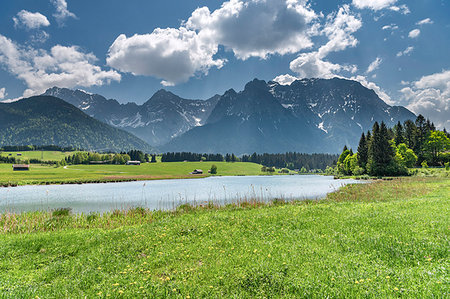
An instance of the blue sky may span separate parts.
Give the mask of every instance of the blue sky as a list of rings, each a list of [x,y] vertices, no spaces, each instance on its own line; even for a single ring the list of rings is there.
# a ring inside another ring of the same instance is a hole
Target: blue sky
[[[255,77],[266,80],[275,79],[288,85],[294,78],[312,77],[330,78],[336,76],[353,79],[374,90],[388,103],[403,105],[430,118],[439,126],[450,128],[450,2],[442,0],[359,0],[337,1],[275,0],[234,0],[226,1],[204,0],[138,0],[128,1],[106,0],[18,0],[0,2],[0,100],[10,100],[42,93],[46,89],[53,86],[82,89],[124,102],[132,101],[143,103],[158,89],[165,88],[183,97],[205,99],[230,88],[241,90],[246,83]]]

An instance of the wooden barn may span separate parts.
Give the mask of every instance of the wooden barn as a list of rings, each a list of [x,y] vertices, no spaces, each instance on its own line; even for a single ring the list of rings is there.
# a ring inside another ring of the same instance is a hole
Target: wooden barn
[[[11,167],[13,167],[13,171],[29,171],[30,169],[30,165],[26,164],[15,164]]]
[[[191,174],[203,174],[203,170],[199,169],[195,169],[192,173],[191,171]]]

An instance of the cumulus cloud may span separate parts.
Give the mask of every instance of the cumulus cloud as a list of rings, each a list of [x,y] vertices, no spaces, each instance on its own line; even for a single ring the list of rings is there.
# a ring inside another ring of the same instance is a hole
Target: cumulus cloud
[[[401,14],[406,15],[410,13],[410,12],[409,8],[406,5],[402,4],[404,5],[396,6],[392,6],[388,8],[393,11],[403,13]]]
[[[375,10],[375,11],[383,9],[389,7],[397,2],[397,0],[353,0],[352,3],[354,6],[360,9],[366,9],[364,8]]]
[[[222,3],[222,7],[211,13],[207,7],[196,9],[185,24],[187,28],[201,32],[201,35],[213,40],[231,50],[240,59],[244,60],[250,57],[266,58],[269,54],[282,54],[295,53],[312,45],[308,35],[309,28],[308,24],[318,17],[314,11],[309,8],[303,0],[253,0],[247,1],[232,0]]]
[[[345,65],[337,64],[324,60],[330,53],[344,50],[349,47],[354,47],[358,44],[358,40],[352,35],[363,26],[361,20],[352,14],[348,5],[343,5],[338,11],[327,16],[327,21],[321,33],[328,38],[328,42],[322,46],[316,51],[301,54],[294,60],[290,64],[291,70],[297,73],[301,77],[312,77],[327,78],[336,76],[336,74],[342,71],[347,71],[353,73],[357,71],[356,65]]]
[[[68,8],[67,1],[65,0],[51,0],[52,3],[55,7],[56,11],[53,15],[57,21],[60,26],[64,24],[64,21],[68,18],[77,18],[75,14],[69,11]]]
[[[433,24],[434,22],[429,18],[425,18],[427,19],[424,19],[416,23],[418,25]]]
[[[162,84],[168,86],[187,81],[187,80],[198,72],[206,73],[212,67],[216,67],[221,68],[226,60],[216,59],[212,57],[217,53],[218,47],[215,43],[207,40],[201,37],[194,31],[181,27],[178,29],[171,28],[163,29],[156,28],[151,34],[141,35],[135,35],[128,38],[123,34],[118,37],[111,46],[108,53],[107,64],[112,67],[123,72],[127,72],[137,75],[141,75],[154,76],[163,79]]]
[[[17,15],[16,17],[13,17],[13,19],[15,27],[24,27],[27,29],[38,29],[41,27],[46,27],[50,26],[50,22],[48,21],[47,17],[38,12],[34,13],[25,10],[21,10]]]
[[[309,8],[305,0],[231,0],[223,3],[221,7],[211,12],[208,7],[202,7],[195,10],[187,21],[183,22],[178,28],[155,29],[152,33],[128,37],[120,34],[109,49],[107,60],[108,65],[123,72],[160,78],[163,85],[172,85],[184,82],[197,74],[206,74],[211,67],[221,68],[227,60],[215,57],[221,44],[239,59],[245,60],[251,57],[266,58],[270,55],[296,53],[313,45],[310,36],[317,28],[312,22],[318,17],[313,10]]]
[[[404,56],[405,55],[409,55],[414,49],[414,47],[412,46],[407,47],[405,50],[402,51],[400,51],[395,55],[398,57]]]
[[[6,88],[0,88],[0,100],[4,99],[7,95],[6,90]]]
[[[280,75],[274,78],[272,81],[276,82],[282,85],[289,85],[295,81],[299,79],[298,78],[294,76],[287,74],[283,74],[285,75]]]
[[[382,63],[382,59],[379,57],[377,57],[369,66],[366,72],[368,74],[374,71],[379,68],[380,64]]]
[[[400,90],[404,99],[408,102],[407,108],[411,110],[417,114],[421,114],[430,119],[440,128],[446,127],[450,129],[450,70],[445,70],[440,73],[436,73],[428,76],[424,76],[419,80],[409,84],[411,85]]]
[[[390,105],[394,105],[395,103],[387,93],[380,87],[375,83],[373,82],[368,81],[366,77],[364,76],[358,75],[350,78],[348,79],[352,80],[357,81],[362,85],[367,88],[374,90],[375,93],[385,102]]]
[[[51,48],[50,52],[40,49],[26,48],[22,47],[4,36],[0,34],[0,65],[19,79],[23,80],[27,87],[22,96],[26,97],[42,93],[48,88],[55,86],[70,88],[78,86],[85,87],[107,84],[113,81],[120,81],[121,77],[119,73],[111,70],[105,71],[94,64],[97,60],[94,54],[82,52],[78,47],[74,46],[68,47],[57,45]]]
[[[421,31],[418,29],[414,29],[410,31],[408,35],[411,38],[416,38],[420,35]]]

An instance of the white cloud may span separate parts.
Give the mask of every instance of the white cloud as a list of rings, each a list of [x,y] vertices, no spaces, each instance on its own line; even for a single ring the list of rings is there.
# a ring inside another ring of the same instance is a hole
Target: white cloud
[[[421,114],[430,119],[440,128],[447,127],[445,128],[450,128],[450,70],[445,70],[440,73],[424,76],[419,80],[412,83],[407,87],[400,90],[403,96],[403,99],[408,102],[407,108],[411,110],[417,114]]]
[[[227,60],[213,57],[217,54],[220,45],[233,52],[236,57],[243,60],[253,57],[258,57],[264,59],[271,55],[277,54],[281,55],[296,53],[313,45],[309,37],[316,32],[317,28],[313,21],[319,17],[310,9],[305,0],[231,0],[223,3],[221,7],[212,12],[206,7],[202,7],[195,10],[189,19],[178,28],[155,29],[152,33],[127,37],[123,34],[118,36],[109,49],[107,60],[107,64],[123,72],[160,78],[163,85],[172,85],[187,81],[191,77],[202,73],[206,74],[211,67],[221,68]]]
[[[244,60],[253,57],[265,58],[271,54],[282,54],[295,53],[301,50],[312,46],[308,33],[311,27],[307,25],[318,17],[309,7],[304,0],[250,0],[246,1],[236,0],[231,0],[223,3],[221,7],[211,13],[207,7],[197,8],[185,24],[188,29],[199,31],[201,36],[216,41],[216,43],[224,46],[228,49],[232,50],[237,57]]]
[[[405,50],[404,50],[397,53],[396,56],[399,57],[410,54],[414,49],[414,47],[412,46],[407,47]]]
[[[367,74],[372,72],[379,68],[380,64],[382,63],[382,59],[379,57],[377,57],[369,66],[366,72]]]
[[[404,5],[397,6],[393,6],[389,7],[389,9],[396,12],[400,12],[401,14],[406,15],[410,13],[410,12],[409,8],[406,5],[402,4]]]
[[[299,79],[298,78],[294,76],[287,74],[283,74],[285,75],[280,75],[274,78],[272,81],[277,82],[282,85],[289,85],[295,81]]]
[[[375,93],[385,102],[390,105],[394,105],[395,103],[387,93],[380,87],[375,83],[373,82],[368,81],[366,77],[364,76],[358,75],[350,78],[348,79],[353,80],[360,82],[364,87],[374,90]]]
[[[28,29],[38,29],[41,27],[46,27],[50,26],[50,22],[48,21],[47,17],[38,12],[34,13],[25,10],[21,10],[17,15],[16,17],[13,17],[13,19],[15,27],[24,27]]]
[[[194,31],[181,27],[178,29],[171,28],[163,29],[156,28],[151,34],[141,35],[135,35],[128,38],[123,34],[118,37],[111,46],[108,53],[107,62],[108,65],[123,72],[129,72],[135,75],[139,75],[154,76],[163,79],[162,84],[168,86],[187,81],[187,80],[198,72],[206,73],[213,66],[220,68],[224,65],[225,61],[220,59],[213,59],[213,56],[217,53],[218,47],[213,41],[208,41],[202,38]]]
[[[421,31],[418,29],[413,29],[415,30],[411,30],[408,35],[411,38],[416,38],[420,35]]]
[[[399,28],[396,24],[392,24],[390,25],[386,25],[382,27],[382,30],[393,30],[391,31],[396,30]]]
[[[51,48],[50,53],[42,49],[23,48],[4,36],[0,34],[0,65],[19,79],[23,80],[27,86],[23,96],[25,97],[42,93],[48,88],[55,86],[71,88],[78,86],[85,87],[107,84],[112,81],[120,81],[121,77],[117,72],[111,70],[105,71],[93,64],[97,59],[93,53],[84,53],[76,46],[68,47],[57,45]]]
[[[398,1],[396,0],[353,0],[352,3],[354,6],[360,9],[368,8],[376,11],[379,10],[386,8],[396,3]]]
[[[57,21],[59,25],[63,25],[65,20],[68,18],[77,18],[75,14],[69,11],[68,8],[67,1],[65,0],[51,0],[52,4],[56,7],[56,11],[53,15]]]
[[[7,95],[6,90],[6,88],[0,88],[0,100],[4,99]]]
[[[328,42],[322,46],[316,51],[301,54],[294,60],[290,64],[291,70],[299,74],[300,77],[311,77],[328,78],[336,76],[338,72],[345,71],[353,73],[357,71],[356,65],[343,65],[337,64],[324,60],[328,54],[335,52],[344,50],[349,47],[354,47],[358,44],[358,40],[352,34],[361,28],[362,24],[361,20],[355,16],[351,14],[350,9],[348,5],[344,5],[339,9],[337,13],[333,13],[327,16],[327,22],[320,33],[328,37]]]
[[[424,19],[416,23],[416,25],[420,25],[431,24],[435,23],[429,18],[425,18],[427,19]]]

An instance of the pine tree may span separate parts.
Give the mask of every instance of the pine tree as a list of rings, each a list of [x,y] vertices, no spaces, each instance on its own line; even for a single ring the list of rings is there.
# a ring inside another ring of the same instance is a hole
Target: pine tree
[[[357,151],[358,153],[358,164],[361,168],[366,169],[366,167],[368,159],[368,145],[364,133],[362,133],[359,143]]]

